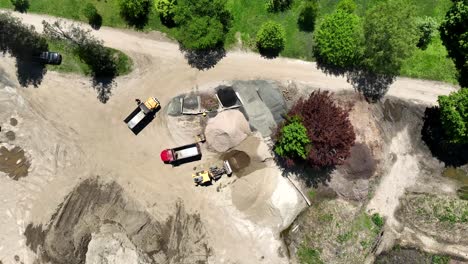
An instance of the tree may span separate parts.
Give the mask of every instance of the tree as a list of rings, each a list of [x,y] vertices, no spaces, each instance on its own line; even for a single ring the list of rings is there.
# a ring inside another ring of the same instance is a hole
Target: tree
[[[231,16],[229,12],[226,8],[226,0],[178,0],[175,10],[174,22],[179,26],[176,36],[178,40],[185,49],[198,50],[212,49],[216,47],[221,46],[225,39],[225,36],[228,31],[231,24]]]
[[[317,62],[327,68],[336,68],[345,70],[356,66],[361,63],[363,48],[362,48],[364,40],[361,21],[357,15],[343,11],[342,9],[338,9],[333,13],[325,17],[314,34],[314,54]]]
[[[420,36],[419,40],[417,44],[417,47],[423,50],[425,50],[437,32],[438,25],[436,20],[434,18],[425,16],[427,17],[425,17],[418,20],[417,21],[417,25],[419,32],[419,36]]]
[[[112,55],[111,50],[103,46],[103,42],[92,36],[91,31],[82,29],[74,24],[70,25],[67,25],[60,21],[57,21],[51,24],[43,20],[44,34],[50,38],[59,40],[66,41],[73,47],[73,49],[84,62],[90,66],[93,76],[97,78],[105,77],[106,78],[112,78],[117,76],[117,68],[116,61]]]
[[[14,10],[22,13],[26,12],[30,5],[29,2],[29,0],[11,0],[11,2],[13,5],[14,6]]]
[[[102,24],[102,18],[100,14],[98,12],[95,6],[91,3],[87,3],[84,8],[83,11],[84,16],[88,19],[88,22],[93,28],[98,29]]]
[[[151,5],[152,4],[151,0],[120,0],[120,11],[121,15],[130,25],[135,26],[141,28],[146,24]]]
[[[284,11],[290,7],[293,1],[294,0],[268,0],[267,5],[267,10],[270,12],[275,12]]]
[[[303,3],[303,4],[300,11],[298,20],[298,24],[301,30],[309,32],[313,31],[315,26],[315,21],[317,16],[318,8],[318,4],[316,0],[308,0]]]
[[[457,92],[452,93],[448,96],[439,96],[438,101],[440,109],[441,115],[441,122],[446,134],[447,134],[450,139],[452,143],[459,143],[464,144],[468,143],[468,89],[462,89]]]
[[[276,22],[272,21],[266,21],[261,27],[257,33],[256,40],[257,46],[261,54],[269,57],[273,57],[278,55],[284,48],[285,44],[285,31],[282,25]]]
[[[350,155],[350,148],[354,145],[355,135],[352,125],[348,118],[348,112],[335,104],[329,92],[315,91],[306,99],[300,99],[292,108],[287,115],[292,116],[299,116],[303,124],[307,131],[308,138],[312,142],[313,146],[306,159],[306,163],[313,168],[318,168],[329,167],[340,164]]]
[[[414,7],[410,5],[405,0],[389,0],[387,1],[382,1],[366,13],[364,23],[365,48],[364,55],[364,65],[367,70],[375,74],[383,74],[393,76],[398,76],[402,64],[405,59],[410,56],[415,49],[418,38],[416,26],[413,19],[414,15]]]
[[[310,147],[311,142],[307,134],[307,130],[301,122],[301,118],[297,116],[293,116],[281,127],[279,129],[278,140],[274,149],[275,153],[280,156],[289,159],[300,159],[304,160],[307,158]]]
[[[445,19],[442,23],[440,29],[440,33],[443,43],[447,49],[449,55],[453,60],[458,71],[458,78],[459,82],[462,87],[468,87],[468,10],[468,0],[460,0],[454,1],[454,5],[449,10],[446,15]]]
[[[160,18],[163,24],[167,25],[172,26],[174,22],[175,8],[176,4],[176,0],[155,0],[155,7],[157,11],[160,15]]]

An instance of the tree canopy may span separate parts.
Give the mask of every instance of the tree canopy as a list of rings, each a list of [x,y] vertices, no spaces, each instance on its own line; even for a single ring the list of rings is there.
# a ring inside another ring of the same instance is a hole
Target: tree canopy
[[[468,14],[468,0],[454,0],[454,4],[447,13],[445,19],[441,25],[440,30],[441,39],[448,51],[449,56],[452,58],[458,71],[458,78],[459,82],[462,87],[468,87]]]
[[[404,0],[389,0],[381,2],[367,12],[365,16],[364,23],[365,48],[364,53],[364,65],[367,70],[373,73],[395,76],[399,74],[401,66],[404,60],[412,54],[416,47],[418,36],[414,19],[414,7]]]
[[[441,122],[445,132],[453,143],[461,143],[463,144],[468,143],[468,89],[461,89],[457,92],[452,93],[448,96],[439,96],[438,101],[440,109],[441,115]]]
[[[338,9],[333,13],[326,16],[315,32],[314,37],[314,54],[318,63],[328,67],[337,67],[343,69],[353,68],[355,66],[360,64],[363,52],[362,48],[364,40],[362,26],[360,18],[355,14],[347,12],[342,9]]]
[[[120,9],[121,15],[130,25],[138,27],[142,27],[146,24],[152,3],[152,0],[120,0]]]
[[[292,116],[299,116],[303,124],[307,131],[307,135],[313,146],[308,153],[305,163],[314,168],[330,167],[342,163],[350,154],[350,148],[354,145],[355,137],[354,129],[348,117],[348,112],[335,104],[329,92],[315,91],[306,99],[300,99],[292,108],[287,115]]]
[[[315,0],[307,0],[303,2],[300,13],[299,14],[298,20],[298,24],[301,30],[310,32],[314,30],[315,25],[315,21],[317,17],[318,9],[318,2]]]
[[[256,40],[257,46],[261,54],[267,56],[276,56],[284,49],[285,43],[285,31],[282,25],[276,22],[272,21],[267,21],[262,25],[257,33]]]
[[[268,0],[267,5],[267,7],[268,11],[273,12],[275,12],[284,11],[290,7],[293,1],[294,0]]]
[[[231,16],[229,12],[226,8],[226,0],[178,0],[175,9],[175,13],[174,20],[179,27],[176,36],[183,47],[192,50],[201,50],[214,48],[224,42],[226,33],[228,32],[231,22]]]
[[[157,11],[160,15],[161,19],[162,22],[167,25],[168,23],[169,25],[174,22],[173,21],[175,13],[176,0],[155,0],[155,7]]]
[[[297,116],[289,118],[285,124],[280,128],[277,142],[274,149],[275,153],[280,156],[286,158],[293,159],[301,159],[305,160],[307,158],[310,147],[311,142],[307,134],[307,130],[301,122],[301,119]]]

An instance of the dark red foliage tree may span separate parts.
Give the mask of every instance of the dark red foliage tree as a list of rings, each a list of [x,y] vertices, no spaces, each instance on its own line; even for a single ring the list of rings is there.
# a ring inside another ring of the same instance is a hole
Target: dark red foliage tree
[[[329,92],[315,91],[306,99],[300,99],[287,114],[293,116],[297,115],[301,117],[303,125],[307,128],[308,136],[312,143],[312,147],[306,160],[309,165],[316,168],[328,167],[341,164],[350,154],[350,150],[355,141],[355,135],[352,124],[349,120],[347,111],[335,104]]]

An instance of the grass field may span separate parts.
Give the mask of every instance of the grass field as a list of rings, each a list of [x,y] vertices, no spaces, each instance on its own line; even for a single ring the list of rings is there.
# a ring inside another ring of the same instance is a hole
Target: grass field
[[[266,11],[265,0],[228,0],[228,8],[231,12],[234,19],[231,30],[228,34],[226,44],[227,48],[233,47],[237,42],[236,33],[239,32],[243,45],[255,50],[255,34],[262,23],[268,20],[273,20],[282,24],[286,31],[287,38],[285,48],[281,56],[313,61],[312,50],[313,43],[312,38],[313,33],[300,31],[297,24],[297,20],[302,0],[295,0],[290,10],[280,13],[270,13]],[[418,50],[412,57],[407,59],[402,67],[401,75],[411,77],[443,81],[456,84],[456,72],[453,62],[445,57],[447,53],[439,38],[436,38],[426,51]],[[78,20],[87,21],[81,11],[88,1],[95,5],[102,17],[104,26],[119,27],[127,27],[125,21],[120,17],[119,12],[118,0],[99,1],[95,0],[30,0],[29,12],[48,14]],[[407,0],[417,7],[416,12],[418,16],[431,16],[441,22],[451,4],[451,0]],[[159,30],[173,37],[175,29],[170,29],[162,25],[156,12],[152,10],[149,16],[148,25],[142,30]],[[331,12],[335,9],[338,0],[319,0],[320,11],[318,21],[325,15]],[[357,13],[362,16],[370,7],[383,0],[355,0],[358,6]],[[0,8],[12,8],[11,0],[0,0]]]
[[[62,54],[63,59],[61,65],[49,65],[46,67],[50,70],[69,73],[76,73],[86,75],[90,75],[91,71],[90,67],[81,60],[75,52],[63,41],[49,40],[48,42],[49,46],[49,50],[59,52]],[[131,71],[132,67],[132,62],[130,58],[122,52],[117,50],[111,49],[111,51],[116,58],[117,64],[117,72],[119,76],[127,74]]]

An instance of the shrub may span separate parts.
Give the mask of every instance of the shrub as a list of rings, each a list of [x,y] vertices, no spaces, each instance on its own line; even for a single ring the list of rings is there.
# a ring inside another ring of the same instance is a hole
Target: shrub
[[[383,217],[378,214],[379,213],[374,213],[371,218],[372,221],[377,227],[382,228],[384,225],[384,221]]]
[[[355,66],[360,64],[362,57],[363,33],[361,21],[357,15],[338,10],[333,13],[325,17],[314,34],[314,54],[318,63],[326,67],[334,67],[342,69],[352,68]]]
[[[454,5],[449,10],[446,15],[445,19],[441,25],[440,30],[441,38],[447,50],[449,55],[453,60],[458,71],[458,78],[459,82],[462,87],[468,87],[468,33],[468,22],[468,1],[462,1],[454,1]]]
[[[320,256],[320,252],[316,249],[312,248],[308,248],[303,245],[301,245],[298,250],[297,252],[298,260],[299,258],[299,263],[304,264],[321,264],[325,263],[321,260]]]
[[[419,36],[420,36],[419,40],[417,44],[417,47],[423,50],[425,50],[431,41],[434,36],[437,32],[438,25],[435,19],[431,17],[424,17],[424,18],[417,20],[417,25],[419,32]]]
[[[160,15],[161,21],[166,25],[172,25],[173,22],[176,2],[176,0],[155,0],[155,7],[157,11]]]
[[[11,0],[12,5],[14,6],[14,10],[22,13],[26,12],[29,7],[29,0]]]
[[[301,122],[301,119],[297,116],[293,116],[281,127],[279,131],[278,140],[274,149],[275,153],[280,156],[285,158],[292,159],[301,159],[305,160],[307,158],[310,147],[311,142],[307,134],[307,130]]]
[[[452,93],[448,96],[439,96],[438,101],[441,113],[441,122],[446,134],[448,135],[452,143],[468,143],[468,89],[462,89],[457,92]]]
[[[301,8],[301,11],[300,11],[298,20],[298,24],[301,30],[310,32],[314,30],[316,17],[317,17],[318,8],[318,4],[316,0],[308,0],[310,1],[305,1]]]
[[[306,99],[300,99],[292,108],[287,115],[292,116],[300,116],[303,124],[307,130],[309,140],[313,143],[313,147],[307,156],[306,163],[310,166],[314,168],[330,167],[338,164],[342,164],[345,159],[350,155],[350,148],[354,145],[355,135],[353,128],[348,118],[348,113],[343,109],[335,104],[329,92],[315,91]]]
[[[267,5],[267,10],[270,12],[275,12],[284,11],[290,7],[293,1],[294,0],[268,0]]]
[[[269,56],[276,56],[284,49],[285,41],[285,31],[281,24],[273,21],[267,21],[262,25],[257,34],[256,39],[257,46],[261,54]]]
[[[151,0],[120,0],[120,14],[130,25],[142,28],[146,24],[151,5],[152,4]]]
[[[342,0],[338,3],[337,8],[337,10],[341,10],[347,13],[354,13],[357,7],[357,6],[354,0]]]
[[[91,3],[87,3],[84,8],[83,11],[84,16],[88,19],[88,23],[94,28],[99,28],[102,24],[102,18],[99,14],[95,6]]]
[[[178,0],[175,9],[174,21],[179,27],[176,36],[178,40],[184,48],[192,50],[199,50],[212,49],[222,45],[225,39],[226,34],[229,30],[231,23],[231,16],[229,12],[226,8],[226,0]]]

